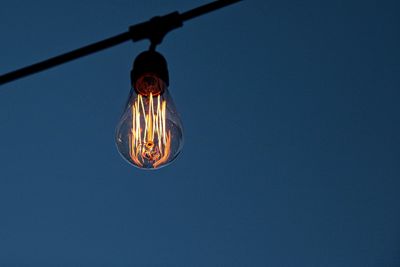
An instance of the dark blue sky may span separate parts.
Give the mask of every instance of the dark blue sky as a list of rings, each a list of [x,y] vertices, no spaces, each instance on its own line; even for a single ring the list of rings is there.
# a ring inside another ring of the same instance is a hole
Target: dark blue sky
[[[114,143],[114,131],[129,92],[129,73],[134,56],[147,48],[147,43],[126,43],[112,49],[3,86],[0,93],[0,266],[348,266],[400,266],[400,126],[399,113],[400,66],[399,1],[354,1],[247,1],[189,22],[181,29],[170,34],[159,49],[168,60],[170,72],[170,91],[181,114],[185,129],[185,148],[175,163],[158,171],[147,172],[131,167],[119,156]],[[2,1],[0,11],[0,73],[6,72],[124,31],[129,25],[175,10],[183,11],[207,2],[203,1]]]

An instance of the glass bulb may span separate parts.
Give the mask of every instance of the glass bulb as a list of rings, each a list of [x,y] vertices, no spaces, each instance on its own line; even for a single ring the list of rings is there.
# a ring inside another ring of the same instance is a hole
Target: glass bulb
[[[180,118],[178,114],[165,82],[155,74],[151,73],[145,73],[140,76],[135,83],[135,88],[131,89],[128,101],[126,105],[125,110],[118,124],[116,131],[116,143],[119,153],[131,164],[142,169],[158,169],[171,163],[179,154],[183,146],[183,130]]]

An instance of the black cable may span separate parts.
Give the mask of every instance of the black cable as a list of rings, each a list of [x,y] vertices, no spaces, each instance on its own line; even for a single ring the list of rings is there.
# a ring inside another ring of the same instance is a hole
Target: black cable
[[[151,49],[155,49],[156,45],[160,43],[165,35],[172,30],[182,26],[183,22],[234,3],[241,1],[242,0],[220,0],[206,4],[183,13],[174,12],[163,16],[155,17],[148,21],[131,26],[128,31],[89,45],[77,49],[22,68],[5,74],[0,76],[0,85],[16,80],[21,78],[62,64],[91,54],[117,45],[129,40],[136,41],[147,39],[151,40]]]
[[[215,1],[204,5],[185,12],[181,14],[182,20],[184,21],[189,20],[198,16],[203,15],[212,11],[219,9],[228,5],[236,3],[242,1],[240,0],[218,0],[220,1]]]
[[[130,40],[130,36],[129,32],[126,32],[115,36],[80,48],[40,62],[5,74],[0,77],[0,85],[7,83],[26,76],[48,69],[53,67],[91,54],[122,43],[128,40]]]

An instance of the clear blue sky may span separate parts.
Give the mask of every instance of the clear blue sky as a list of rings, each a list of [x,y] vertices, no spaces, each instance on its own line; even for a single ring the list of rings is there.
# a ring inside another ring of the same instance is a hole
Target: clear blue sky
[[[146,172],[131,167],[119,156],[114,143],[114,131],[129,92],[129,70],[136,55],[147,48],[147,43],[126,43],[112,49],[3,86],[0,93],[0,266],[352,266],[400,266],[400,105],[400,66],[399,1],[327,1],[244,1],[244,2],[187,23],[183,28],[168,35],[159,50],[168,60],[170,72],[170,91],[181,114],[185,129],[185,148],[175,163],[158,171]],[[173,10],[185,11],[207,1],[129,1],[125,0],[107,1],[3,1],[0,6],[0,74],[124,31],[130,25]]]

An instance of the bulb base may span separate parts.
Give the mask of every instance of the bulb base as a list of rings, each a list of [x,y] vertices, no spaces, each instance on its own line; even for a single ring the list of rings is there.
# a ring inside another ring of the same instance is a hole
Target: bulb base
[[[151,94],[156,95],[162,94],[166,88],[169,84],[169,76],[166,59],[159,53],[155,51],[145,51],[138,55],[135,60],[133,64],[133,68],[131,72],[131,84],[137,93],[146,96]]]

